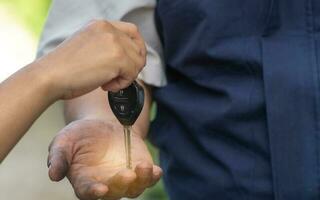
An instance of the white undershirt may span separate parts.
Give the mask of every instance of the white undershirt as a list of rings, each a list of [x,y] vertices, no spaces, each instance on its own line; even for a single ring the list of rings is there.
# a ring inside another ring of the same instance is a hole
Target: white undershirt
[[[164,86],[166,83],[166,79],[162,57],[162,47],[155,27],[154,16],[155,0],[72,0],[53,0],[49,14],[39,44],[38,53],[38,57],[46,54],[84,25],[93,19],[102,19],[114,21],[124,21],[131,22],[137,25],[147,44],[147,48],[148,52],[147,57],[147,64],[143,71],[140,73],[139,78],[149,84],[158,87]]]

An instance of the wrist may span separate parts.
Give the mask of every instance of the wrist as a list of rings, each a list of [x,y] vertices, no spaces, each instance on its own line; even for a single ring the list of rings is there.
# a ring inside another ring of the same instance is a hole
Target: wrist
[[[55,92],[53,79],[51,77],[39,62],[37,60],[32,63],[28,65],[25,69],[23,69],[21,73],[23,73],[27,74],[27,82],[28,80],[33,83],[37,86],[38,95],[39,94],[40,94],[47,99],[48,102],[51,103],[57,100],[58,100],[56,92]]]
[[[64,88],[61,86],[64,81],[64,77],[58,74],[57,65],[52,58],[51,54],[49,52],[49,54],[45,56],[34,61],[33,66],[34,64],[41,75],[42,73],[42,78],[45,82],[47,87],[50,92],[50,97],[51,95],[53,99],[58,100],[62,99],[63,96],[65,92]]]

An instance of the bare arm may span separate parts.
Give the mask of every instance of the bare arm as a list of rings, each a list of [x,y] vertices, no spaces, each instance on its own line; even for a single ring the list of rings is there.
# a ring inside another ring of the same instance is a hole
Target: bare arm
[[[108,102],[107,93],[101,89],[97,89],[97,90],[75,99],[65,101],[65,116],[67,123],[77,120],[84,119],[98,119],[110,122],[117,126],[121,126],[117,119],[115,117],[111,110]],[[142,138],[146,137],[149,127],[150,119],[150,111],[152,102],[151,93],[151,88],[143,83],[142,81],[139,81],[144,88],[145,92],[145,101],[143,109],[139,117],[133,127],[136,133],[138,133]]]
[[[119,199],[123,197],[134,198],[138,196],[147,188],[155,184],[160,178],[162,174],[162,169],[155,165],[146,145],[143,140],[148,131],[149,125],[149,113],[151,104],[150,91],[144,85],[146,97],[144,108],[141,114],[133,127],[131,143],[132,145],[131,153],[133,169],[126,169],[125,157],[123,128],[113,114],[108,104],[106,91],[98,89],[84,96],[71,100],[65,101],[65,112],[66,120],[70,123],[64,128],[59,133],[52,142],[50,146],[48,161],[50,178],[54,181],[61,181],[66,175],[74,189],[77,196],[81,199],[97,199],[101,198],[110,199]]]
[[[142,40],[135,26],[127,23],[115,23],[111,24],[105,21],[94,21],[76,33],[60,45],[53,51],[47,55],[37,60],[13,75],[8,79],[0,84],[0,161],[2,161],[9,152],[38,117],[50,104],[59,99],[71,99],[92,91],[101,86],[105,89],[118,90],[127,86],[137,77],[139,71],[143,68],[145,61],[145,48]]]
[[[133,127],[132,148],[132,170],[124,170],[125,164],[123,128],[110,110],[107,98],[107,93],[102,90],[98,89],[82,97],[65,102],[65,115],[68,125],[60,131],[51,144],[48,158],[49,164],[49,176],[54,181],[59,181],[67,176],[77,195],[80,199],[119,199],[123,197],[136,197],[159,180],[162,173],[161,169],[155,165],[146,145],[143,140],[148,132],[149,124],[149,115],[151,104],[151,89],[146,90],[146,99],[143,111]],[[143,3],[136,4],[132,2],[98,1],[94,3],[80,2],[76,4],[72,0],[63,1],[56,0],[56,4],[50,15],[41,45],[41,52],[45,52],[53,46],[58,43],[59,39],[69,35],[68,31],[72,30],[78,24],[88,20],[88,18],[102,18],[122,20],[138,24],[145,40],[149,45],[147,66],[139,77],[147,83],[156,86],[161,86],[165,83],[164,72],[161,59],[161,46],[157,35],[153,17],[155,0],[147,0]],[[121,8],[110,12],[105,12],[114,7]],[[64,12],[68,8],[78,8],[70,12]],[[64,2],[71,5],[65,7]],[[73,13],[74,18],[68,14]],[[67,19],[64,14],[68,13]]]
[[[0,85],[0,112],[1,110],[0,119],[0,161],[2,161],[9,152],[43,111],[52,103],[57,99],[57,95],[51,88],[49,80],[46,76],[43,76],[44,72],[39,69],[35,64],[33,64],[21,70]]]

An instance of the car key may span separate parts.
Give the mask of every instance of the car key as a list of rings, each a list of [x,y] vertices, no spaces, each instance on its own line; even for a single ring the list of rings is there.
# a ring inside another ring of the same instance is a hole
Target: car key
[[[132,168],[131,161],[131,128],[139,116],[142,110],[144,103],[144,92],[143,87],[139,85],[135,80],[130,86],[117,92],[108,92],[108,98],[111,109],[116,117],[123,126],[124,128],[125,147],[126,159],[126,166],[129,170]]]

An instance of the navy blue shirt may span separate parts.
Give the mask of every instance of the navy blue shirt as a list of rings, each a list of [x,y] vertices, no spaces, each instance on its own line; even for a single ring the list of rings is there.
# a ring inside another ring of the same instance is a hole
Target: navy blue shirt
[[[151,139],[160,149],[161,165],[165,171],[164,179],[166,187],[172,200],[209,200],[213,199],[222,200],[316,200],[320,199],[320,150],[319,119],[320,108],[319,103],[319,68],[320,42],[319,38],[320,22],[320,0],[248,0],[244,1],[228,0],[158,0],[156,15],[157,26],[163,43],[168,86],[155,90],[154,97],[158,104],[158,113],[151,132]]]

